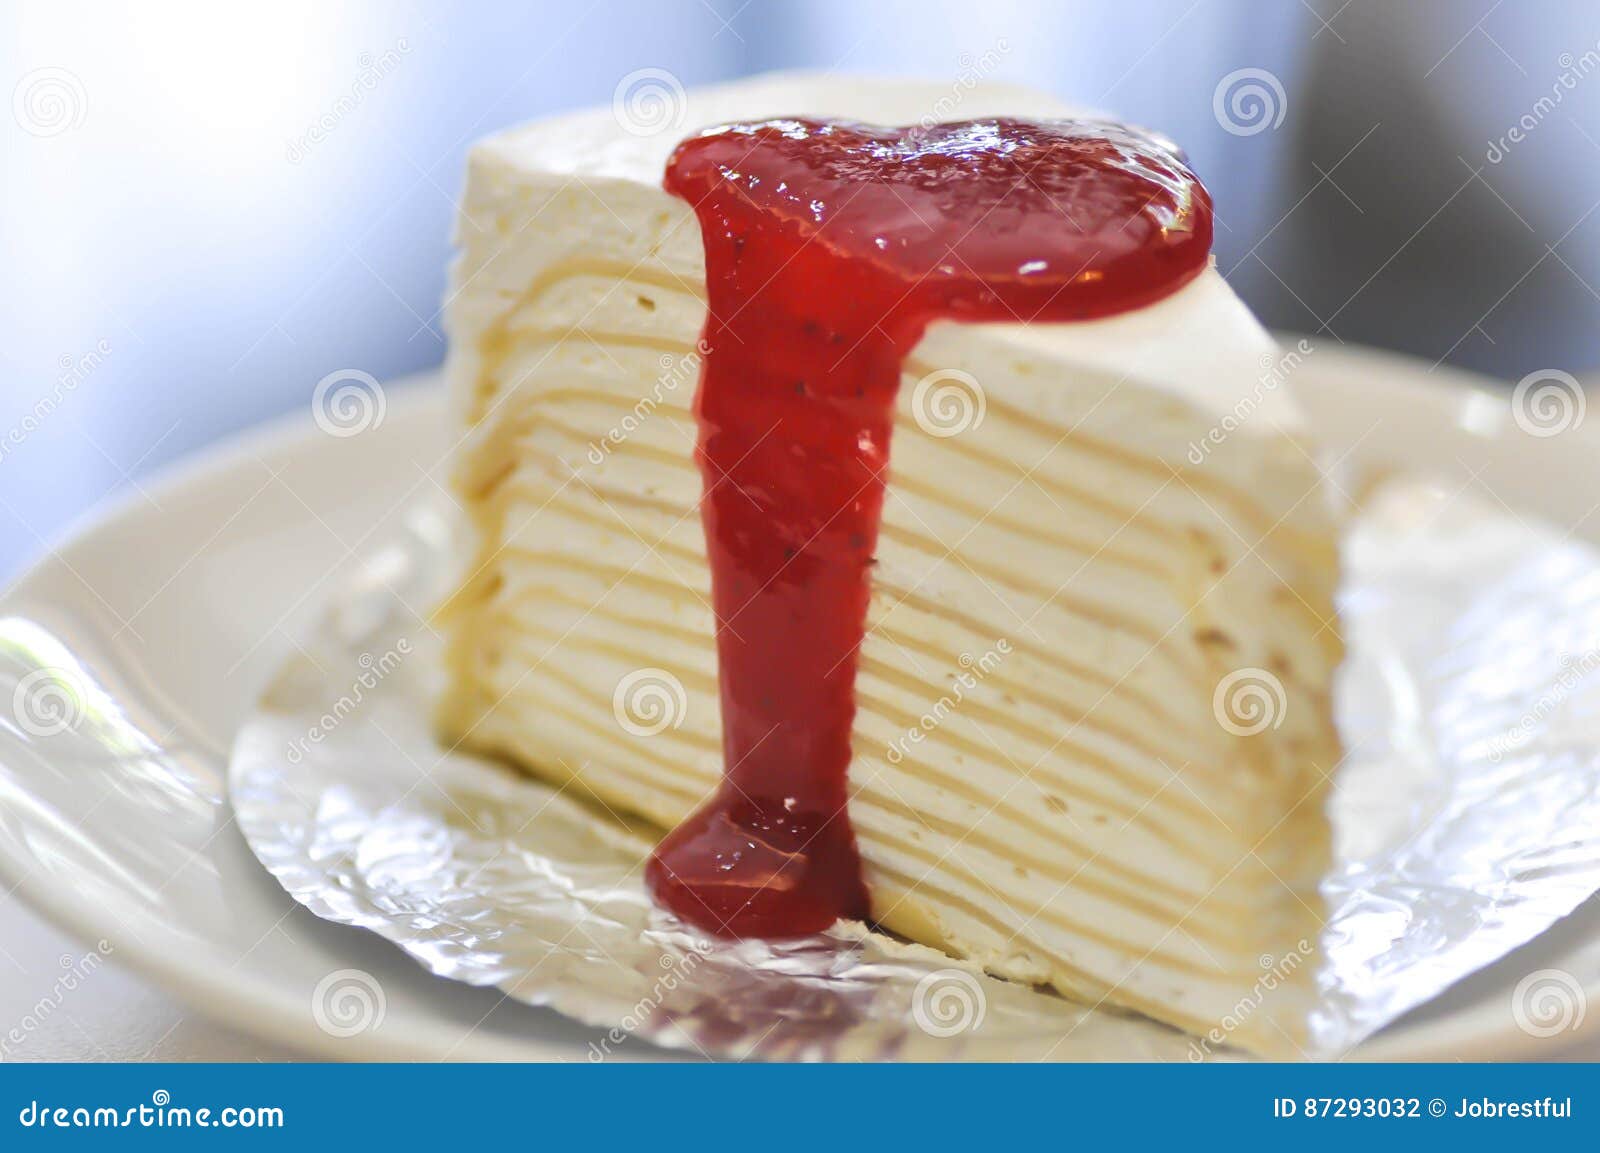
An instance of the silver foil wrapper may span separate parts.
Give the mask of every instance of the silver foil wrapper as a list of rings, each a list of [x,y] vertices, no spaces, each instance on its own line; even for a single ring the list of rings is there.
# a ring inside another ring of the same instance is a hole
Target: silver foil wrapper
[[[319,916],[379,933],[433,973],[553,1008],[600,1030],[589,1055],[599,1060],[633,1037],[716,1058],[1187,1059],[1228,1053],[1145,1019],[1085,1006],[995,978],[940,952],[849,923],[816,937],[779,942],[707,940],[653,906],[641,880],[652,837],[505,767],[441,748],[428,724],[439,677],[438,640],[401,605],[433,603],[453,568],[446,518],[422,509],[407,538],[388,547],[330,607],[325,626],[286,663],[237,740],[230,768],[231,801],[250,847],[288,893]],[[1399,482],[1383,489],[1348,531],[1342,613],[1350,655],[1339,686],[1338,721],[1350,752],[1330,800],[1337,863],[1323,885],[1332,915],[1315,950],[1320,993],[1308,1056],[1341,1056],[1385,1025],[1542,932],[1600,888],[1600,678],[1600,554],[1464,496]]]

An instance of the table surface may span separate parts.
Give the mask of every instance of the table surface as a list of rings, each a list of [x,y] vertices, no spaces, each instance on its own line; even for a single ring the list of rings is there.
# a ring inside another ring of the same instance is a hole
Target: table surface
[[[66,958],[77,959],[93,948],[64,934],[11,895],[0,900],[0,1061],[237,1061],[294,1059],[299,1054],[212,1022],[113,960],[89,972],[68,997],[53,994]],[[13,1029],[22,1040],[11,1039]]]

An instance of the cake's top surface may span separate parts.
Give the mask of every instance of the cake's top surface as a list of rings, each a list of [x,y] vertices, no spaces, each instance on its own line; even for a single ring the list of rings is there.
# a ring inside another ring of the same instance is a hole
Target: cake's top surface
[[[715,125],[782,118],[847,119],[888,126],[931,125],[952,120],[1090,118],[1094,114],[1028,88],[982,81],[971,84],[806,72],[770,73],[727,84],[681,89],[666,83],[619,91],[616,105],[561,114],[512,128],[478,143],[473,162],[518,175],[577,179],[602,199],[611,181],[661,192],[663,204],[684,212],[688,207],[661,190],[666,163],[683,140]],[[984,345],[985,355],[1011,352],[1065,362],[1090,373],[1166,391],[1220,423],[1246,406],[1251,418],[1237,423],[1242,436],[1301,428],[1299,411],[1273,374],[1277,356],[1273,341],[1214,269],[1208,269],[1180,290],[1142,308],[1094,320],[1063,324],[937,322],[929,329],[928,342],[954,340]]]

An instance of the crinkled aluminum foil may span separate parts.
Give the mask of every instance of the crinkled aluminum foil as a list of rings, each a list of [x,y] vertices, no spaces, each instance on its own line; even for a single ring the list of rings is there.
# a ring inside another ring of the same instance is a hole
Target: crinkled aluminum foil
[[[437,641],[398,608],[438,596],[451,553],[443,517],[420,511],[411,537],[384,552],[330,610],[327,626],[284,667],[237,741],[229,775],[238,822],[255,853],[294,898],[325,919],[367,928],[394,942],[432,972],[555,1009],[602,1030],[589,1055],[599,1060],[637,1038],[710,1056],[747,1058],[1189,1059],[1202,1051],[1184,1034],[1139,1018],[1085,1007],[986,975],[941,953],[850,924],[799,942],[707,942],[652,905],[640,877],[650,838],[506,768],[440,749],[427,725],[438,676]],[[1351,527],[1342,607],[1350,656],[1340,689],[1339,724],[1351,751],[1331,802],[1337,864],[1324,886],[1333,913],[1321,942],[1315,1055],[1335,1055],[1546,929],[1600,887],[1600,758],[1595,737],[1600,665],[1600,554],[1465,498],[1405,483],[1391,486]]]

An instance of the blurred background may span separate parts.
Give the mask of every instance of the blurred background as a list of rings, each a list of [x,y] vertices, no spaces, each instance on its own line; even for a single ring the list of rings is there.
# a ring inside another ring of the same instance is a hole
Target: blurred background
[[[1027,84],[1164,131],[1183,145],[1217,199],[1219,267],[1270,326],[1392,348],[1514,381],[1535,370],[1585,373],[1600,363],[1600,8],[1593,0],[1120,0],[1097,3],[923,0],[572,0],[566,3],[93,3],[11,0],[0,14],[0,86],[12,99],[0,128],[0,576],[13,576],[75,517],[169,461],[276,414],[305,411],[320,378],[350,367],[387,379],[437,364],[445,352],[440,320],[450,228],[469,142],[503,126],[548,112],[613,101],[626,78],[650,69],[689,85],[791,67],[928,76],[958,87],[986,78]]]

